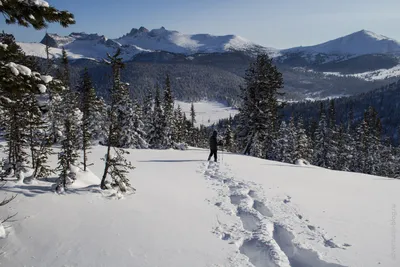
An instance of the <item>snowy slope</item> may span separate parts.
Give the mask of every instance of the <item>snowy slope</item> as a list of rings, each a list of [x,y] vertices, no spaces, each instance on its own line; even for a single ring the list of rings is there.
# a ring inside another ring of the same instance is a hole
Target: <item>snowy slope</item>
[[[400,43],[393,39],[366,30],[362,30],[321,44],[312,46],[302,47],[297,47],[288,49],[281,52],[304,52],[313,53],[336,54],[349,54],[356,55],[371,54],[394,53],[400,53]]]
[[[117,199],[98,189],[99,177],[102,173],[103,165],[99,158],[105,154],[105,148],[96,147],[90,155],[93,173],[81,173],[78,178],[81,182],[64,195],[57,195],[51,191],[51,183],[45,181],[32,185],[8,183],[8,187],[0,191],[0,197],[19,192],[17,199],[9,204],[7,211],[2,210],[1,216],[18,211],[17,220],[6,225],[7,236],[0,240],[0,266],[120,266],[196,266],[238,266],[293,266],[333,267],[348,266],[399,266],[400,262],[396,254],[400,241],[398,237],[400,230],[396,225],[400,186],[400,181],[365,175],[327,170],[310,166],[290,165],[243,156],[220,153],[220,164],[204,162],[208,152],[197,148],[184,151],[131,150],[129,158],[137,168],[131,172],[131,181],[137,192],[122,199]]]
[[[205,101],[198,102],[193,103],[196,115],[196,121],[195,125],[198,126],[202,125],[209,126],[213,124],[218,122],[219,120],[229,118],[230,116],[234,117],[238,112],[238,110],[231,107],[228,107],[222,104],[217,102]],[[191,103],[184,102],[180,101],[175,101],[175,107],[180,106],[183,112],[184,112],[189,119],[190,115]]]
[[[338,72],[324,72],[325,75],[330,75],[346,77],[351,77],[349,76],[360,78],[368,81],[381,80],[400,76],[400,65],[398,65],[394,67],[389,69],[381,69],[373,71],[366,72],[353,74],[342,74]]]
[[[115,40],[116,41],[124,45],[137,45],[137,46],[152,50],[159,50],[177,53],[187,54],[225,52],[234,50],[245,51],[254,51],[275,52],[276,50],[272,48],[268,49],[255,44],[239,36],[233,35],[217,36],[206,34],[186,34],[175,31],[166,30],[163,26],[159,29],[154,29],[150,31],[143,27],[139,29],[132,29],[131,32],[124,36]]]
[[[150,52],[150,50],[143,49],[133,45],[127,45],[123,47],[118,43],[106,38],[107,37],[95,34],[77,33],[73,33],[65,37],[54,34],[46,34],[41,43],[18,43],[26,54],[44,58],[46,58],[45,47],[46,41],[50,47],[50,53],[55,57],[60,57],[63,46],[71,59],[85,58],[89,59],[100,60],[107,57],[107,53],[113,54],[117,48],[121,48],[122,52],[121,56],[126,60],[130,60],[135,55],[142,52]]]

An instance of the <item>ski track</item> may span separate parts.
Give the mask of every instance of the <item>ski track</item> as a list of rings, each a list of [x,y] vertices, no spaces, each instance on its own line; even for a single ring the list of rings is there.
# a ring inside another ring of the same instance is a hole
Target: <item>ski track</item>
[[[289,230],[290,226],[278,221],[274,216],[272,209],[269,208],[261,186],[251,182],[241,182],[220,169],[224,169],[229,172],[229,166],[225,165],[221,168],[220,163],[211,162],[207,162],[202,165],[202,168],[205,178],[211,182],[212,188],[218,192],[217,201],[208,201],[227,214],[238,218],[237,222],[229,226],[218,221],[219,225],[212,231],[219,236],[221,240],[238,245],[237,253],[229,259],[231,266],[278,267],[345,267],[336,263],[330,263],[322,260],[317,252],[295,242],[295,235]],[[312,227],[304,221],[304,229],[309,230],[311,234],[310,240],[319,239],[324,247],[346,249],[336,245],[331,239],[327,239],[320,233],[316,233],[315,227]],[[289,220],[302,220],[302,216],[294,212]],[[284,201],[280,201],[284,205],[289,205]]]

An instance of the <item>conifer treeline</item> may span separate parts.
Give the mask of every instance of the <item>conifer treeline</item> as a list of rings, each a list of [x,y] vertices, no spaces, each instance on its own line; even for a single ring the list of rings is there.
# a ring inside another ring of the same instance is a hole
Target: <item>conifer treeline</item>
[[[0,69],[1,73],[5,78],[1,84],[0,111],[3,137],[7,141],[6,150],[8,157],[3,160],[1,176],[14,176],[28,183],[34,179],[47,177],[56,171],[60,174],[56,189],[59,193],[76,180],[76,167],[82,164],[84,171],[90,164],[88,155],[93,144],[99,143],[107,146],[108,150],[105,159],[105,169],[101,185],[103,189],[108,188],[107,177],[111,176],[110,186],[117,186],[123,191],[130,186],[124,174],[127,168],[133,168],[124,158],[124,148],[183,149],[188,145],[197,146],[206,144],[208,129],[195,127],[196,114],[192,103],[190,118],[186,117],[179,106],[175,107],[169,75],[167,75],[164,86],[155,88],[155,93],[150,90],[143,104],[130,98],[127,85],[120,78],[120,72],[124,65],[119,55],[120,51],[105,60],[113,71],[113,85],[110,89],[111,101],[107,103],[97,95],[87,70],[82,73],[81,81],[76,88],[71,88],[69,82],[69,65],[67,53],[64,49],[55,78],[35,72],[40,69],[22,51],[16,44],[12,35],[2,34],[0,38],[0,60],[12,61],[11,65],[3,64]],[[54,171],[46,164],[54,144],[60,144],[60,149],[58,166]],[[53,65],[49,62],[44,73],[49,71],[48,67]]]
[[[383,136],[381,123],[377,111],[370,107],[364,112],[363,120],[358,122],[354,121],[354,116],[350,110],[347,122],[337,123],[336,116],[335,101],[331,100],[328,108],[321,103],[318,121],[308,122],[306,126],[301,116],[291,116],[288,122],[283,120],[283,116],[279,115],[283,106],[278,100],[282,86],[282,77],[273,65],[271,60],[265,55],[260,55],[250,67],[246,76],[246,85],[242,90],[242,96],[243,102],[239,113],[234,119],[222,120],[217,126],[225,135],[225,145],[230,151],[267,159],[290,163],[294,164],[298,159],[304,159],[311,164],[329,169],[363,173],[396,178],[400,178],[400,147],[393,147],[392,142]],[[235,128],[233,139],[231,126]]]

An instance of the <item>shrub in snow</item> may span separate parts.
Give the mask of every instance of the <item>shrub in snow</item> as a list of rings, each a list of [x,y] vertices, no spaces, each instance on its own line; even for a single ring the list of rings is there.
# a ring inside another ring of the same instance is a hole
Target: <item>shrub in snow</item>
[[[4,238],[5,236],[5,230],[2,224],[6,222],[15,216],[16,214],[12,215],[7,216],[9,217],[4,218],[0,218],[0,237]],[[6,206],[9,203],[15,199],[17,195],[13,195],[13,196],[9,198],[5,198],[4,200],[0,202],[0,207]],[[4,185],[6,184],[2,184],[0,187],[0,190]]]

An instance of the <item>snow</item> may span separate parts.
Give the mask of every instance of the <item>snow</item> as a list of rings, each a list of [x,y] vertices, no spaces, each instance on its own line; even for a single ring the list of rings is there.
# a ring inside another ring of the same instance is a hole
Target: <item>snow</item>
[[[18,76],[20,74],[27,76],[30,76],[32,72],[28,67],[18,64],[11,62],[10,62],[6,64],[7,68],[8,66],[12,72],[15,76]]]
[[[6,232],[4,226],[3,227],[2,223],[0,223],[0,239],[7,237],[6,236]]]
[[[400,228],[396,225],[399,202],[400,181],[361,174],[333,171],[311,166],[292,165],[243,156],[219,152],[220,163],[206,162],[207,150],[191,148],[185,151],[169,150],[131,150],[127,156],[136,168],[131,172],[130,179],[137,192],[119,199],[115,192],[101,191],[98,187],[104,166],[100,159],[107,148],[96,146],[88,158],[94,164],[87,173],[77,168],[77,182],[61,196],[52,191],[53,177],[30,185],[8,183],[0,193],[0,198],[19,193],[18,198],[9,204],[2,215],[18,213],[16,220],[6,225],[7,237],[0,240],[0,262],[5,266],[208,266],[218,267],[227,266],[243,267],[260,266],[337,266],[399,266],[398,252]],[[56,155],[52,155],[52,166],[56,166]]]
[[[46,84],[52,81],[53,79],[53,77],[48,75],[41,75],[41,77],[42,81],[46,83]]]
[[[347,77],[355,77],[369,81],[379,80],[383,80],[388,78],[399,77],[400,75],[400,65],[397,65],[389,69],[382,69],[360,73],[352,74],[342,74],[338,72],[324,72],[325,75],[329,75]]]
[[[300,51],[307,52],[319,53],[332,54],[349,54],[356,55],[371,54],[394,53],[400,53],[400,43],[393,39],[366,30],[362,30],[321,44],[312,46],[302,47],[297,47],[281,51],[284,52],[296,52]]]
[[[0,42],[0,47],[4,49],[5,51],[8,47],[8,45],[6,44],[4,44]]]
[[[39,84],[37,85],[40,92],[41,93],[43,94],[46,93],[47,88],[46,87],[46,86],[42,84]]]
[[[47,2],[43,0],[18,0],[18,2],[24,3],[28,5],[35,5],[41,7],[49,7],[49,6],[48,2]]]
[[[199,102],[194,102],[194,107],[196,114],[196,126],[204,125],[209,126],[213,124],[218,122],[220,119],[224,119],[229,118],[230,114],[233,118],[238,112],[238,110],[231,107],[228,107],[223,104],[218,102],[208,101],[201,101]],[[188,118],[190,118],[191,103],[184,102],[180,101],[175,101],[175,108],[179,105]]]

